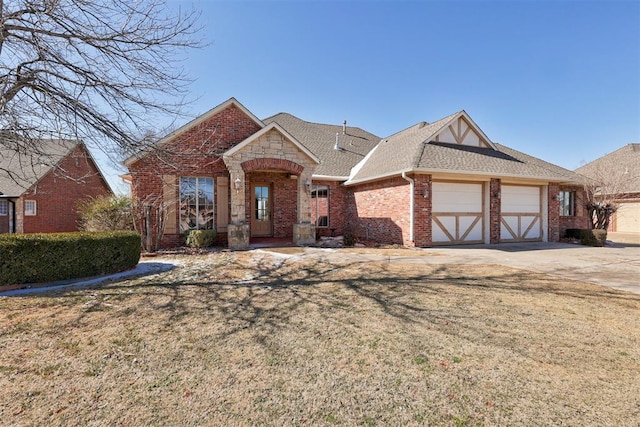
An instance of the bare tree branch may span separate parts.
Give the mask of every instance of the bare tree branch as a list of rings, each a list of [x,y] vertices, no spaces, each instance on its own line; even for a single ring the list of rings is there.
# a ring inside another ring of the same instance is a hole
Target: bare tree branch
[[[187,50],[203,46],[197,37],[199,12],[175,10],[162,0],[0,0],[0,129],[16,135],[24,151],[37,150],[38,142],[44,138],[63,139],[81,139],[101,148],[106,153],[118,152],[123,157],[142,149],[146,140],[141,137],[151,129],[157,130],[159,121],[180,113],[190,80],[181,65]],[[0,147],[7,148],[10,143],[0,137]]]
[[[616,212],[620,201],[627,197],[626,191],[629,182],[635,182],[640,178],[638,169],[619,168],[611,165],[601,164],[591,164],[588,169],[583,172],[589,176],[584,178],[584,187],[586,195],[585,205],[591,218],[592,228],[606,230],[609,226],[612,215]]]

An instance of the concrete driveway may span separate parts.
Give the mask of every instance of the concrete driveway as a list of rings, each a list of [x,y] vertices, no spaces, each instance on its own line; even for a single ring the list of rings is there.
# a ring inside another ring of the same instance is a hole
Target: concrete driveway
[[[305,248],[306,255],[320,256],[328,260],[344,260],[348,258],[358,261],[379,261],[388,260],[396,262],[440,264],[494,264],[508,266],[604,286],[640,294],[640,245],[628,244],[615,244],[602,248],[560,243],[544,243],[522,243],[431,248],[418,250],[423,251],[422,256],[386,256],[373,253],[363,254],[346,253],[340,250]]]
[[[634,245],[618,245],[601,248],[559,243],[520,243],[518,244],[503,244],[492,246],[481,246],[465,248],[442,248],[430,249],[428,251],[443,255],[436,258],[446,258],[448,262],[482,264],[491,263],[554,275],[559,277],[601,285],[640,294],[640,246]]]

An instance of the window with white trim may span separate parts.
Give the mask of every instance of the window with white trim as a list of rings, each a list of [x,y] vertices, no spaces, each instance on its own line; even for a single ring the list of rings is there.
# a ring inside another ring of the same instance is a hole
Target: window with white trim
[[[193,229],[214,229],[215,225],[214,218],[214,183],[213,178],[195,177],[180,177],[180,228],[181,232]]]
[[[0,216],[7,216],[8,214],[8,201],[6,200],[0,200]]]
[[[329,227],[329,187],[326,185],[314,185],[311,192],[312,204],[312,214],[316,227]]]
[[[558,197],[560,213],[560,216],[575,216],[575,192],[571,191],[560,191]]]
[[[27,216],[35,216],[37,213],[37,205],[35,200],[25,200],[24,203],[24,215]]]

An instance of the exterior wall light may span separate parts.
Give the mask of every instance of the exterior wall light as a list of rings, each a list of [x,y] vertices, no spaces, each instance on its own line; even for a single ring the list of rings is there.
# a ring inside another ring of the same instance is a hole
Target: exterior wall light
[[[237,177],[234,182],[234,186],[237,193],[238,192],[240,188],[241,182],[242,182],[240,178],[238,177]]]
[[[428,198],[430,193],[428,189],[424,189],[422,194],[424,199],[427,199]]]
[[[309,179],[306,179],[304,183],[305,188],[307,192],[310,191],[311,185],[311,183]]]

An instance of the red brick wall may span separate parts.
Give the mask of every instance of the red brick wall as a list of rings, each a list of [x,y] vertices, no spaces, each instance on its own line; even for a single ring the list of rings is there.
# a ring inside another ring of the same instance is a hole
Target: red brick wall
[[[489,222],[490,244],[496,244],[500,242],[500,233],[501,229],[500,225],[501,217],[501,179],[491,178],[489,186],[490,208],[489,215]]]
[[[587,197],[583,187],[579,186],[559,186],[558,191],[575,191],[574,204],[574,208],[575,216],[559,216],[559,201],[556,201],[558,216],[558,231],[559,237],[563,237],[569,228],[582,229],[590,228],[590,224],[586,204]]]
[[[415,241],[414,243],[416,247],[427,247],[432,245],[432,179],[431,175],[418,175],[413,176],[414,182],[414,237]],[[424,196],[427,191],[427,197]]]
[[[341,185],[341,182],[329,181],[318,181],[314,180],[312,185],[326,185],[329,189],[329,227],[316,228],[317,234],[321,236],[330,236],[332,228],[336,236],[344,234],[346,223],[346,211],[347,195],[351,190]],[[316,218],[316,212],[315,201],[318,200],[321,204],[327,199],[312,199],[312,218]]]
[[[408,240],[410,230],[409,223],[409,182],[398,177],[376,182],[360,185],[352,188],[348,195],[347,212],[348,228],[359,238],[390,244],[414,244]]]
[[[547,200],[548,206],[548,242],[555,242],[559,241],[560,233],[560,226],[559,203],[558,197],[559,191],[559,184],[548,184]]]
[[[128,167],[133,180],[132,185],[132,195],[138,204],[155,200],[162,198],[163,190],[162,175],[210,177],[229,176],[228,171],[221,157],[222,153],[241,142],[259,130],[260,126],[233,104],[227,108],[177,136]],[[182,236],[178,234],[170,235],[166,233],[160,246],[168,247],[182,244]],[[179,230],[177,214],[175,229]],[[155,224],[155,218],[151,221]]]
[[[43,232],[64,232],[77,231],[79,218],[77,211],[78,203],[82,200],[99,196],[111,194],[111,190],[101,177],[95,165],[88,157],[86,149],[81,145],[76,148],[59,164],[59,168],[54,169],[47,174],[17,201],[16,211],[21,214],[24,209],[24,200],[34,200],[36,204],[36,215],[19,218],[17,231],[26,233]]]

